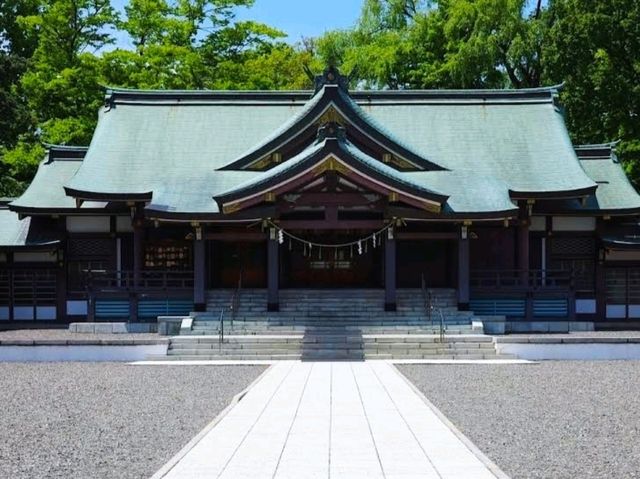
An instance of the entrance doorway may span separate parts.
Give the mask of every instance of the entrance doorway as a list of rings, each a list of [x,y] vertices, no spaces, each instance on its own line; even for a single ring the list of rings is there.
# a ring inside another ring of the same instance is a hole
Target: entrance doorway
[[[384,245],[381,244],[374,248],[371,242],[363,246],[363,253],[359,254],[357,246],[337,248],[306,247],[299,242],[287,240],[281,247],[281,257],[280,284],[286,288],[379,288],[383,286]],[[333,244],[348,243],[369,233],[358,234],[348,234],[337,233],[309,236],[301,236],[310,241],[325,244]]]
[[[209,285],[213,288],[237,288],[240,271],[242,271],[242,288],[266,288],[267,284],[266,255],[266,245],[264,241],[239,241],[235,242],[223,241],[209,241]]]

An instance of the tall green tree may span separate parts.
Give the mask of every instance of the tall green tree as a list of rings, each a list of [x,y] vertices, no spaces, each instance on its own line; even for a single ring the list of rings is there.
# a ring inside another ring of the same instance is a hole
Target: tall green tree
[[[588,143],[617,140],[622,140],[619,149],[627,170],[636,185],[640,186],[640,3],[634,0],[600,0],[596,2],[586,2],[578,0],[554,0],[550,5],[548,15],[553,18],[553,24],[546,38],[543,55],[547,82],[565,82],[565,87],[561,93],[561,99],[566,111],[567,124],[575,142]]]
[[[19,181],[14,178],[10,166],[2,160],[7,149],[15,147],[21,136],[34,128],[34,122],[27,101],[26,96],[20,87],[20,81],[27,68],[27,64],[37,46],[37,32],[28,32],[18,24],[18,18],[25,15],[32,15],[36,13],[40,4],[39,0],[6,0],[0,3],[0,196],[12,196],[19,192],[22,186]]]
[[[366,85],[383,88],[501,88],[507,86],[518,88],[539,86],[542,80],[541,49],[548,20],[542,9],[531,10],[525,0],[442,0],[436,3],[401,0],[366,0],[359,22],[353,30],[329,33],[319,41],[320,51],[325,59],[342,63],[348,69],[357,69]]]
[[[87,144],[91,137],[102,92],[99,82],[98,67],[100,60],[94,53],[114,41],[107,29],[115,23],[117,17],[108,0],[48,0],[35,10],[16,17],[16,24],[26,38],[37,37],[37,44],[29,61],[27,69],[21,77],[19,87],[25,96],[36,127],[23,133],[14,147],[3,152],[3,163],[20,188],[29,181],[43,155],[42,142],[68,144]]]
[[[136,51],[119,49],[104,55],[103,76],[106,84],[139,88],[236,88],[244,83],[242,78],[238,80],[237,71],[247,60],[255,58],[257,54],[269,54],[275,40],[283,36],[282,32],[260,23],[251,21],[239,22],[235,20],[234,6],[251,6],[254,0],[177,0],[173,2],[165,0],[131,0],[126,9],[126,18],[118,24],[119,28],[128,33]]]

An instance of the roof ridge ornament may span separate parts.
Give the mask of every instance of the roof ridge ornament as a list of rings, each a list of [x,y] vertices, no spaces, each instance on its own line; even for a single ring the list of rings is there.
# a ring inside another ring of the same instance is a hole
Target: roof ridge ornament
[[[326,85],[336,85],[348,93],[350,77],[341,74],[338,68],[333,65],[331,65],[324,69],[322,74],[314,76],[314,93],[316,93],[322,89]]]
[[[318,143],[328,139],[335,139],[341,141],[346,141],[346,131],[345,127],[340,124],[336,122],[327,122],[320,125],[318,129],[317,136],[317,141]]]

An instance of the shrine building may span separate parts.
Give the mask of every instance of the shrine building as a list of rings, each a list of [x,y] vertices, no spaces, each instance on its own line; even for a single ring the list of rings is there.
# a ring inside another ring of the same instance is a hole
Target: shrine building
[[[517,90],[447,90],[355,91],[338,71],[330,67],[315,79],[315,91],[157,91],[108,89],[90,146],[49,146],[35,177],[23,195],[0,203],[0,324],[119,320],[152,324],[158,316],[206,312],[208,294],[216,290],[250,289],[263,292],[266,311],[278,312],[283,292],[352,290],[354,297],[366,290],[380,291],[380,312],[398,310],[400,297],[440,289],[454,291],[458,309],[482,317],[503,317],[512,331],[546,329],[630,328],[640,324],[640,198],[626,177],[615,153],[615,144],[572,145],[555,87]]]

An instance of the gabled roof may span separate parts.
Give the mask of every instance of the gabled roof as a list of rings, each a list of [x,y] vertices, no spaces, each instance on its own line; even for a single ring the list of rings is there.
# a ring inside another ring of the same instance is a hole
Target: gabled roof
[[[358,182],[365,184],[369,189],[385,194],[397,194],[400,200],[420,208],[440,210],[447,198],[444,194],[431,190],[420,183],[414,182],[408,177],[400,175],[398,171],[367,155],[340,135],[336,126],[326,126],[332,130],[329,136],[320,140],[289,160],[215,197],[219,205],[223,205],[223,211],[233,211],[264,201],[263,197],[267,193],[277,195],[301,185],[329,170],[334,170]]]
[[[582,167],[589,177],[599,184],[595,194],[590,196],[585,204],[584,209],[606,213],[620,214],[625,213],[640,213],[640,196],[630,182],[623,169],[615,152],[615,143],[608,144],[576,146],[576,150]]]
[[[127,200],[150,201],[161,191],[169,198],[167,184],[181,184],[207,177],[216,184],[212,171],[222,173],[268,151],[295,128],[314,118],[318,105],[328,106],[330,100],[338,103],[351,125],[360,123],[370,139],[374,136],[399,152],[429,162],[434,168],[459,172],[471,180],[476,176],[495,179],[506,184],[514,198],[576,198],[592,194],[597,186],[579,164],[555,100],[556,88],[526,90],[448,91],[368,91],[347,93],[334,85],[326,85],[310,100],[312,92],[271,92],[149,91],[111,90],[85,158],[78,172],[65,184],[67,195],[87,200]],[[191,210],[192,206],[180,201],[180,209]],[[175,206],[162,203],[163,208],[170,209]],[[208,197],[215,193],[213,185]]]
[[[39,165],[35,176],[25,192],[17,199],[9,204],[10,209],[23,214],[56,213],[71,210],[87,213],[92,211],[102,211],[106,206],[106,202],[85,202],[79,210],[74,199],[66,195],[63,187],[76,173],[80,167],[88,147],[72,146],[46,145],[47,149],[44,159]]]
[[[18,213],[11,211],[4,205],[0,205],[0,249],[16,250],[25,249],[55,249],[60,244],[60,240],[58,236],[52,232],[51,226],[47,220],[43,218],[35,218],[29,217],[21,219]]]
[[[441,170],[446,169],[433,163],[414,150],[410,145],[405,143],[386,130],[383,125],[370,118],[367,114],[346,92],[339,84],[325,84],[314,95],[309,102],[286,122],[279,127],[266,138],[254,145],[239,157],[220,169],[243,169],[248,167],[253,163],[272,153],[318,121],[326,112],[334,112],[341,117],[342,121],[350,124],[374,142],[418,168],[426,170]]]
[[[582,168],[585,172],[598,186],[594,193],[590,194],[582,200],[572,199],[547,203],[538,207],[538,213],[552,212],[559,213],[592,215],[596,214],[607,215],[626,215],[640,213],[640,196],[628,179],[615,152],[616,142],[612,143],[581,145],[575,146],[575,150]]]

